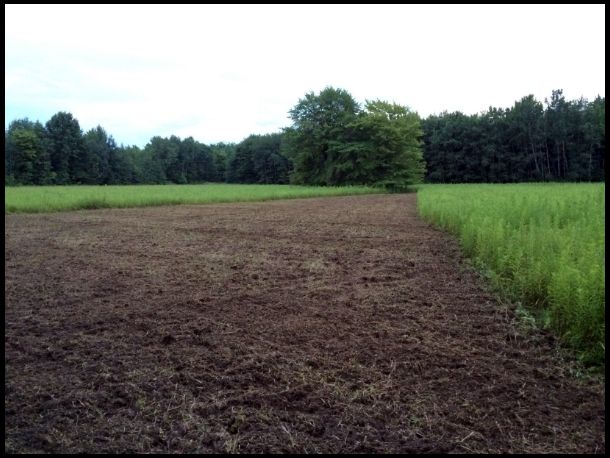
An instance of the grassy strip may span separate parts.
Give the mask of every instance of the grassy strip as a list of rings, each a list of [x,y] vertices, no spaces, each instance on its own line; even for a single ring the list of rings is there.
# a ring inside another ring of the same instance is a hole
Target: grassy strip
[[[381,189],[366,187],[318,187],[283,185],[202,184],[204,185],[151,185],[115,186],[39,186],[5,187],[5,214],[20,213],[56,212],[69,210],[136,207],[183,204],[197,204],[285,199],[379,193]]]
[[[586,364],[605,364],[605,184],[553,184],[465,185],[423,185],[418,190],[418,205],[421,216],[440,227],[458,235],[466,255],[472,257],[479,266],[487,270],[493,285],[510,298],[528,305],[544,326],[552,329],[567,343],[578,350]]]

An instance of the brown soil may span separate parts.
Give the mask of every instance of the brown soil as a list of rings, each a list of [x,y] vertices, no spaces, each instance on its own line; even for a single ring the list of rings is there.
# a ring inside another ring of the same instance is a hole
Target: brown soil
[[[415,194],[278,201],[260,203],[81,211],[58,214],[5,216],[5,452],[605,452],[605,394],[603,381],[573,376],[554,339],[542,331],[525,330],[511,306],[498,303],[464,261],[454,240],[417,218]]]

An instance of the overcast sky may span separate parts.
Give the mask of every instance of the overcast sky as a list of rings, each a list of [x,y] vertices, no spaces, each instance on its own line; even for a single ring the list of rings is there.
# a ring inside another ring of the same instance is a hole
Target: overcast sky
[[[120,144],[144,146],[153,135],[191,137],[204,143],[239,142],[248,135],[274,132],[291,124],[287,113],[308,91],[318,92],[328,85],[346,90],[359,102],[378,98],[408,106],[424,117],[437,112],[458,110],[470,114],[486,110],[489,106],[508,107],[525,95],[534,94],[541,102],[555,89],[562,88],[567,99],[605,97],[605,5],[416,6],[406,5],[213,6],[209,5],[138,6],[5,5],[5,128],[11,120],[27,117],[44,123],[57,111],[68,111],[76,117],[84,131],[101,124]]]

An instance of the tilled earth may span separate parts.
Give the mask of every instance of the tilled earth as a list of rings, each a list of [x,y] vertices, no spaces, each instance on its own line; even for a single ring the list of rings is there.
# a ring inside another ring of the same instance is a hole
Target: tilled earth
[[[417,218],[415,194],[294,200],[259,203],[83,211],[43,215],[7,215],[5,219],[5,452],[374,452],[605,452],[605,392],[602,380],[578,377],[550,334],[526,328],[510,305],[499,303],[461,257],[456,241]]]

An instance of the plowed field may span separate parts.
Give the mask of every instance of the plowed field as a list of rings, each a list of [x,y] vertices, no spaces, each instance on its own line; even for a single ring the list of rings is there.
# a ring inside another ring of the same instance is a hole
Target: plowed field
[[[7,215],[5,219],[5,452],[332,452],[340,453],[425,452],[605,452],[605,390],[601,380],[575,377],[553,337],[540,330],[527,330],[510,305],[499,303],[470,268],[454,239],[424,223],[417,215],[415,194],[308,199],[257,203],[84,211],[39,215]]]

